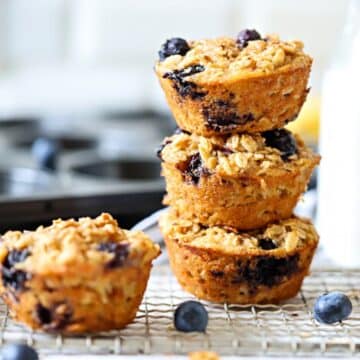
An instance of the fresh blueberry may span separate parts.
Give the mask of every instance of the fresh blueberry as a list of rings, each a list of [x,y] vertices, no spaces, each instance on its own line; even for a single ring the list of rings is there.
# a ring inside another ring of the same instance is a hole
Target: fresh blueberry
[[[161,46],[159,53],[160,62],[164,60],[168,57],[172,55],[180,55],[184,56],[190,49],[189,45],[188,44],[185,39],[179,38],[172,38],[168,40]]]
[[[241,31],[240,31],[237,37],[236,41],[239,47],[241,48],[245,48],[248,44],[249,41],[259,40],[261,39],[261,35],[255,30],[246,29]]]
[[[38,360],[39,358],[37,352],[31,347],[27,345],[23,344],[11,344],[3,346],[1,350],[2,360]]]
[[[174,315],[174,324],[176,329],[183,332],[205,332],[208,322],[208,314],[204,306],[199,302],[191,300],[181,303],[177,308]]]
[[[313,311],[315,319],[321,323],[330,324],[344,320],[348,318],[352,311],[352,304],[349,298],[344,294],[340,292],[331,292],[322,295],[318,297],[315,303]]]
[[[38,164],[41,169],[48,170],[56,170],[58,155],[58,144],[54,140],[47,138],[39,138],[35,140],[32,146],[32,153]]]
[[[272,130],[261,133],[265,141],[266,146],[272,147],[277,149],[281,152],[281,156],[284,161],[287,161],[289,157],[297,152],[297,146],[296,141],[292,134],[288,130],[284,129],[275,129],[277,130]]]

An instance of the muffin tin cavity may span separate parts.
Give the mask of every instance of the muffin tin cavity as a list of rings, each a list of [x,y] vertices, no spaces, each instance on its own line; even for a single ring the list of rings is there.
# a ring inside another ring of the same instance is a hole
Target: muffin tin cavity
[[[75,174],[79,174],[99,178],[114,180],[140,181],[155,180],[160,179],[160,166],[157,160],[137,158],[135,159],[131,159],[121,158],[123,159],[105,160],[99,160],[89,163],[72,166],[72,170]]]
[[[1,151],[0,172],[0,228],[6,230],[18,224],[32,228],[45,221],[59,217],[80,217],[88,214],[95,215],[107,208],[120,219],[125,227],[130,227],[144,217],[163,206],[161,202],[164,191],[164,184],[160,176],[160,165],[156,157],[156,147],[170,131],[167,117],[152,113],[123,114],[105,115],[98,118],[67,118],[56,122],[46,118],[37,119],[28,117],[18,118],[0,118],[0,147]]]
[[[6,195],[15,196],[21,196],[30,195],[51,190],[55,185],[55,179],[49,174],[43,171],[27,168],[9,168],[7,169],[0,169],[0,196]]]
[[[87,136],[81,136],[70,134],[61,134],[49,135],[45,133],[43,134],[39,133],[37,136],[31,137],[25,137],[15,141],[14,144],[15,147],[23,150],[27,150],[31,148],[37,139],[43,138],[48,139],[53,142],[57,145],[60,151],[72,151],[87,150],[96,149],[98,142],[95,137]]]
[[[0,119],[0,133],[4,135],[12,135],[16,133],[31,134],[32,134],[38,131],[40,127],[40,121],[34,118],[10,118],[10,119],[3,120],[5,119]]]

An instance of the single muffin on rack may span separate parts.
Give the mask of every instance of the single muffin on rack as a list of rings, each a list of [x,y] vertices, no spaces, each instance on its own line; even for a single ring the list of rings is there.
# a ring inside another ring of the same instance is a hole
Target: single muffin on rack
[[[145,290],[153,260],[158,256],[160,249],[144,233],[122,230],[115,219],[106,213],[94,219],[81,217],[78,221],[72,220],[55,220],[50,227],[40,227],[35,231],[20,232],[16,231],[7,232],[2,238],[0,245],[0,269],[1,273],[0,292],[14,318],[34,329],[70,334],[110,330],[123,328],[134,319]]]
[[[183,217],[191,220],[196,219],[202,224],[210,226],[218,225],[229,226],[244,230],[257,228],[279,219],[290,217],[298,199],[305,190],[313,169],[320,161],[319,155],[314,154],[310,148],[306,147],[300,138],[283,129],[256,134],[237,134],[229,136],[207,138],[178,131],[172,136],[165,139],[159,154],[162,161],[162,173],[166,180],[167,195],[164,202],[178,211]]]
[[[295,296],[300,289],[304,276],[308,273],[312,258],[318,243],[318,236],[315,229],[309,220],[294,217],[271,224],[264,228],[246,232],[241,232],[228,227],[206,227],[201,224],[182,219],[173,211],[168,211],[160,218],[160,228],[165,240],[172,269],[181,286],[187,291],[201,299],[220,303],[225,302],[239,304],[275,303]]]
[[[160,60],[156,63],[155,69],[171,110],[180,128],[190,132],[205,136],[211,136],[239,132],[259,132],[282,127],[297,116],[307,96],[307,84],[312,62],[312,58],[303,52],[303,44],[299,41],[282,41],[275,35],[262,36],[254,30],[245,30],[240,32],[236,39],[226,37],[205,40],[189,41],[179,38],[172,38],[163,44],[159,53]]]

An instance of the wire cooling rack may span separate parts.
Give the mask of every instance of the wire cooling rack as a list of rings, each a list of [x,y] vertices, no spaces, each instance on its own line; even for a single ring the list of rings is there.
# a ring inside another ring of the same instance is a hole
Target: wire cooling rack
[[[36,348],[43,354],[146,354],[158,354],[163,353],[182,354],[201,349],[211,349],[222,355],[281,356],[353,356],[360,357],[360,270],[348,271],[315,271],[306,279],[298,296],[280,305],[268,305],[258,306],[250,305],[212,304],[203,302],[209,313],[209,324],[205,334],[191,333],[181,333],[175,330],[172,323],[174,310],[177,304],[193,297],[182,291],[167,267],[161,266],[153,271],[144,299],[134,322],[124,330],[93,335],[72,337],[57,335],[53,336],[31,331],[12,321],[4,304],[0,304],[0,318],[1,322],[0,337],[0,344],[18,341],[26,342]],[[314,321],[311,312],[315,299],[324,292],[338,290],[347,294],[352,299],[353,309],[351,317],[342,323],[334,325],[322,325]]]

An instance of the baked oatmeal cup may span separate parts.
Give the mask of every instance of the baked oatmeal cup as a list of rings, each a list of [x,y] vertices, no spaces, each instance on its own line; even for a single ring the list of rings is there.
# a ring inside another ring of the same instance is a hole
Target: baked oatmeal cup
[[[189,132],[204,136],[215,136],[221,134],[248,132],[249,133],[260,132],[282,127],[297,116],[306,98],[308,91],[307,84],[312,62],[312,58],[303,52],[303,44],[299,41],[281,41],[277,35],[269,35],[263,38],[254,30],[245,30],[240,32],[237,39],[225,37],[212,39],[189,41],[179,38],[173,38],[164,43],[159,53],[161,59],[156,63],[155,70],[171,110],[179,127]]]
[[[159,154],[162,161],[162,173],[165,178],[167,194],[163,202],[174,208],[184,218],[197,221],[208,226],[229,226],[244,230],[258,228],[277,220],[290,217],[299,198],[305,190],[313,170],[320,160],[320,156],[313,153],[298,136],[293,135],[285,129],[279,129],[257,134],[239,134],[228,136],[207,138],[179,131],[172,136],[165,139]]]
[[[159,224],[166,244],[172,270],[180,284],[184,289],[198,298],[219,303],[249,304],[276,303],[294,296],[298,293],[304,277],[308,274],[310,265],[318,242],[318,235],[310,220],[294,217],[271,224],[264,228],[246,232],[242,232],[226,227],[206,227],[198,223],[183,219],[175,212],[171,210],[162,215]]]
[[[49,332],[74,334],[119,329],[123,328],[134,319],[145,290],[153,260],[159,255],[160,249],[144,233],[122,230],[111,216],[105,213],[94,219],[81,217],[78,221],[72,220],[55,220],[50,227],[40,227],[35,231],[11,231],[2,236],[0,247],[0,293],[14,319],[27,325],[32,328]]]

